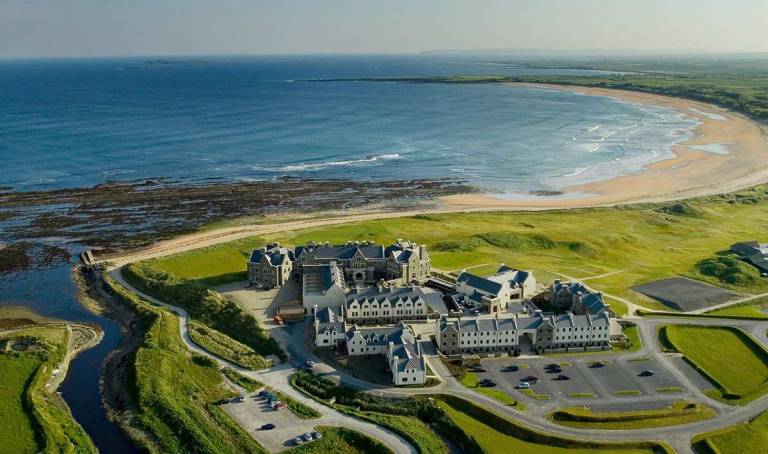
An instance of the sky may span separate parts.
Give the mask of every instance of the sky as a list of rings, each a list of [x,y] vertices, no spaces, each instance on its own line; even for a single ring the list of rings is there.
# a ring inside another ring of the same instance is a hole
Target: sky
[[[409,53],[439,49],[522,49],[738,52],[768,52],[768,0],[359,0],[0,0],[0,58],[155,55],[366,53]]]

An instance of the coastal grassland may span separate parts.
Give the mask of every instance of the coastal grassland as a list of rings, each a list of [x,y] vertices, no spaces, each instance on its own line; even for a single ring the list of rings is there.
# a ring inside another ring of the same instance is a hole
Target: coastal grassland
[[[752,419],[724,429],[696,436],[692,441],[694,447],[697,453],[730,454],[737,454],[755,452],[758,446],[768,446],[768,412],[765,412]]]
[[[253,246],[276,240],[293,245],[303,244],[310,240],[342,243],[351,240],[371,240],[387,245],[397,238],[406,238],[428,245],[433,267],[444,271],[454,271],[479,265],[478,274],[487,274],[500,263],[540,273],[545,281],[564,276],[578,278],[595,277],[586,282],[593,288],[653,309],[669,309],[662,304],[632,290],[632,286],[677,275],[684,275],[714,283],[721,287],[745,293],[760,293],[766,291],[766,280],[736,279],[732,282],[701,273],[701,262],[725,253],[733,242],[762,238],[765,234],[764,227],[754,220],[768,217],[768,186],[759,186],[734,193],[705,197],[673,203],[533,212],[507,212],[424,214],[410,217],[351,222],[341,225],[310,228],[265,235],[248,241],[240,240],[216,246],[215,255],[207,256],[209,248],[179,254],[162,260],[173,262],[177,269],[195,269],[194,274],[186,274],[200,281],[243,272],[245,265],[245,251]],[[608,297],[608,301],[617,313],[624,314],[627,310],[620,301]],[[218,260],[214,271],[208,271],[209,262],[224,254],[232,259]]]
[[[633,352],[638,351],[642,348],[642,343],[640,338],[638,329],[636,325],[625,325],[622,330],[622,332],[629,340],[628,344],[614,346],[612,350],[616,351]]]
[[[188,325],[190,339],[203,348],[233,363],[245,368],[254,370],[264,368],[267,364],[262,356],[258,354],[251,348],[215,330],[205,326],[197,322],[190,321]]]
[[[668,448],[658,443],[619,443],[613,444],[575,440],[539,432],[465,400],[454,396],[441,395],[436,397],[437,404],[454,422],[479,443],[484,453],[533,452],[548,454],[571,452],[576,453],[655,453],[670,452]]]
[[[67,355],[68,335],[66,327],[62,324],[26,328],[9,334],[0,334],[0,397],[0,419],[2,426],[0,433],[0,445],[5,452],[92,453],[98,452],[89,437],[72,416],[63,398],[46,387],[54,369],[58,368]],[[6,344],[10,349],[4,351]]]
[[[768,312],[766,312],[766,308],[768,308],[768,296],[754,299],[747,302],[728,307],[707,312],[706,315],[733,317],[741,317],[761,319],[768,319]]]
[[[740,330],[729,327],[709,327],[678,325],[666,325],[660,330],[659,335],[662,344],[683,354],[686,360],[690,363],[714,384],[718,389],[711,392],[712,396],[730,403],[743,405],[768,392],[768,352],[748,335]]]
[[[267,367],[270,363],[264,356],[273,354],[284,360],[286,356],[275,340],[270,337],[256,319],[233,302],[214,291],[207,289],[193,281],[182,279],[174,275],[154,268],[150,263],[142,262],[128,265],[120,271],[129,283],[143,292],[162,301],[170,302],[185,309],[193,320],[217,331],[252,349],[257,355],[248,355],[248,361],[255,366],[261,368]]]
[[[391,454],[393,451],[380,442],[359,432],[345,428],[335,427],[325,427],[321,426],[316,429],[324,435],[321,439],[292,449],[291,452],[295,453],[306,454],[333,452],[339,454]]]
[[[675,401],[668,408],[627,412],[595,412],[585,407],[572,407],[559,409],[549,415],[549,419],[558,424],[571,427],[590,429],[621,430],[630,430],[684,424],[711,418],[715,416],[715,411],[711,408],[700,404],[683,401]]]
[[[120,300],[137,314],[141,332],[142,342],[129,358],[130,363],[125,393],[130,393],[138,409],[128,423],[152,435],[142,440],[137,440],[145,451],[178,453],[185,452],[212,453],[265,452],[262,448],[225,413],[215,402],[231,397],[235,394],[228,389],[216,364],[208,358],[191,354],[180,337],[178,316],[169,311],[157,308],[142,300],[105,276],[105,281]]]
[[[264,246],[264,240],[258,237],[251,237],[220,245],[215,245],[190,251],[186,253],[152,260],[148,261],[153,268],[199,284],[206,287],[210,287],[233,282],[245,281],[247,277],[246,268],[246,261],[252,249]]]
[[[425,400],[406,399],[398,400],[381,398],[360,392],[345,386],[337,386],[331,381],[305,371],[298,371],[291,376],[291,383],[295,388],[314,399],[337,410],[371,422],[391,430],[410,442],[421,453],[445,454],[449,452],[448,447],[438,433],[452,440],[455,445],[469,448],[465,451],[471,451],[472,442],[463,438],[460,430],[441,417],[443,415]],[[330,399],[336,399],[333,404],[329,403]]]

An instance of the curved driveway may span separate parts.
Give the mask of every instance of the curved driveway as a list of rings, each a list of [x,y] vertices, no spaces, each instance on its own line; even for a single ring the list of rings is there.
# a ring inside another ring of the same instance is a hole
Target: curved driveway
[[[278,389],[292,398],[305,404],[319,411],[323,416],[316,420],[317,425],[326,425],[350,428],[370,436],[383,442],[398,454],[416,454],[417,450],[408,442],[398,435],[382,427],[353,417],[321,405],[294,389],[289,382],[289,377],[293,370],[289,363],[284,363],[262,372],[256,372],[241,367],[207,351],[193,342],[189,335],[188,328],[188,314],[184,309],[161,301],[142,292],[130,285],[123,277],[119,268],[109,271],[110,276],[117,282],[133,293],[154,304],[172,309],[179,317],[181,337],[189,350],[212,359],[220,365],[231,368],[246,376],[253,378],[265,384]]]
[[[761,343],[768,346],[768,322],[747,320],[671,317],[646,317],[632,319],[638,326],[643,345],[641,350],[624,356],[651,356],[671,372],[697,399],[713,407],[719,413],[715,418],[683,425],[637,430],[607,430],[599,431],[557,425],[545,418],[546,411],[520,412],[489,397],[466,388],[453,378],[439,360],[429,362],[444,382],[436,386],[422,389],[385,387],[362,381],[324,364],[320,373],[338,376],[346,383],[377,395],[399,397],[410,395],[444,393],[458,396],[505,415],[535,429],[552,434],[592,441],[618,442],[629,441],[663,441],[669,444],[678,452],[691,453],[690,439],[698,434],[724,428],[752,418],[768,410],[768,394],[744,406],[730,406],[705,395],[671,360],[680,354],[662,352],[656,334],[658,326],[665,324],[678,324],[712,326],[733,326],[749,333]],[[201,348],[190,339],[187,328],[188,315],[183,309],[158,300],[134,288],[123,279],[118,267],[109,272],[112,278],[132,292],[153,303],[173,309],[180,316],[180,332],[185,343],[190,350],[209,357],[221,364],[279,389],[294,398],[326,414],[320,421],[333,425],[349,427],[369,435],[382,441],[399,453],[412,453],[417,451],[407,441],[388,430],[320,405],[294,389],[287,380],[294,369],[287,363],[281,364],[266,371],[254,372],[235,365]],[[298,360],[312,359],[320,363],[310,352],[302,352],[304,335],[287,335],[279,331],[271,334]]]

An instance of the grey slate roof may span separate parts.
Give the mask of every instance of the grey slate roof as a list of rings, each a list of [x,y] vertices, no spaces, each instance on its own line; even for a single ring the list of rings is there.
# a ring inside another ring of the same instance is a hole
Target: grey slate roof
[[[457,283],[464,283],[474,288],[482,290],[491,293],[496,294],[502,289],[502,284],[467,272],[462,272],[457,279]]]
[[[268,249],[264,248],[262,249],[254,249],[251,253],[249,261],[252,263],[260,263],[264,257],[274,266],[279,266],[286,260],[293,260],[293,252],[285,248],[274,248]]]
[[[359,250],[366,259],[385,259],[384,247],[379,245],[359,245],[351,244],[349,245],[317,246],[298,246],[295,250],[295,257],[300,257],[305,251],[314,250],[317,258],[323,260],[347,260],[352,258]]]

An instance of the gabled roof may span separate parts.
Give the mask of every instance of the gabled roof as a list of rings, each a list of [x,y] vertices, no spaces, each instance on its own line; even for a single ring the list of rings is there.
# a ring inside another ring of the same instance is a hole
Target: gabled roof
[[[501,290],[503,284],[466,272],[462,272],[457,279],[457,283],[463,283],[474,288],[482,290],[489,293],[496,294]]]
[[[348,245],[318,246],[300,246],[296,247],[296,257],[299,257],[306,252],[314,251],[317,258],[323,260],[348,260],[355,256],[358,251],[367,259],[385,259],[384,247],[379,245],[362,245],[350,244]]]
[[[286,248],[276,247],[270,248],[254,249],[251,253],[249,260],[250,263],[261,263],[262,259],[266,259],[271,265],[276,266],[282,265],[285,261],[293,260],[293,253]]]

